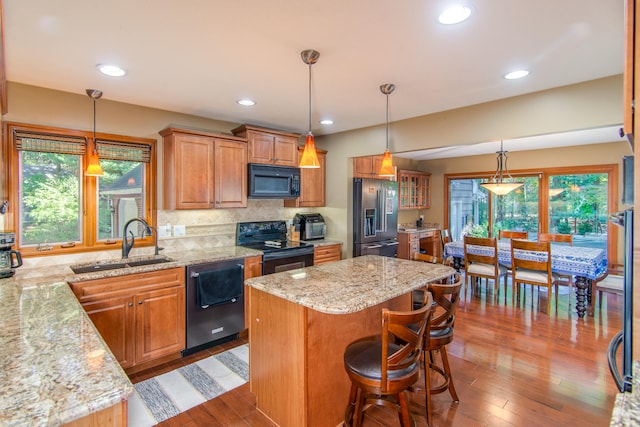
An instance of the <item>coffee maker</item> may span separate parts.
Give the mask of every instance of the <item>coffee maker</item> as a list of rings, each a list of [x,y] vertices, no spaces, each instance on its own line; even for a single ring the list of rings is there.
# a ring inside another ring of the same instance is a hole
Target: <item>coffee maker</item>
[[[0,278],[12,277],[15,273],[15,268],[22,266],[22,259],[19,251],[11,249],[15,242],[15,233],[9,232],[0,232]]]

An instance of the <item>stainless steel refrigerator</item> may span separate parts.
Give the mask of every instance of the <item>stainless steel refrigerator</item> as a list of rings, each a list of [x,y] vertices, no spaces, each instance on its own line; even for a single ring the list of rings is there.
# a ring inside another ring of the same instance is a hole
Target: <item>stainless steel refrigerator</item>
[[[634,212],[632,208],[627,210],[611,215],[611,221],[615,224],[624,227],[625,242],[624,263],[624,282],[623,329],[617,334],[616,334],[609,344],[607,357],[610,370],[617,387],[620,392],[631,392],[633,384],[632,354],[633,342],[632,344],[633,326],[633,249],[634,245],[633,240],[633,222]],[[622,350],[621,358],[622,362],[621,370],[617,363],[617,354],[620,346]]]
[[[377,179],[353,178],[353,256],[370,255],[379,255],[393,257],[397,257],[397,244],[398,186],[397,182]]]

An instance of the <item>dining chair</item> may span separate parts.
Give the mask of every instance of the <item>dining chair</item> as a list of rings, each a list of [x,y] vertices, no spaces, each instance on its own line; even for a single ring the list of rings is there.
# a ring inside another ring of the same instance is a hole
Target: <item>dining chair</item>
[[[503,230],[499,230],[498,238],[499,240],[506,239],[521,239],[525,240],[528,239],[528,231],[521,231]]]
[[[451,235],[449,229],[441,229],[440,232],[441,241],[442,245],[442,254],[444,254],[445,245],[450,242],[452,241]]]
[[[534,286],[538,286],[538,296],[540,296],[540,287],[545,287],[547,290],[547,314],[550,314],[550,306],[552,290],[556,283],[557,275],[552,273],[551,264],[550,242],[536,242],[524,240],[514,239],[511,242],[512,276],[512,304],[515,304],[515,297],[520,304],[520,287],[523,283],[532,285],[532,303],[533,305]],[[556,309],[557,307],[557,296],[556,298]]]
[[[538,242],[547,242],[562,243],[570,245],[568,246],[573,246],[573,234],[544,233],[538,233]],[[573,291],[573,276],[571,275],[557,274],[558,277],[556,289],[556,298],[559,295],[558,290],[558,285],[563,285],[568,286],[569,292],[569,299],[568,303],[570,307],[571,301],[571,295]]]
[[[422,306],[418,310],[404,311],[391,311],[386,308],[382,308],[382,328],[380,336],[362,338],[349,344],[344,353],[344,367],[351,381],[349,400],[345,411],[344,424],[349,427],[362,425],[363,412],[372,405],[380,405],[393,408],[397,411],[402,426],[416,425],[409,409],[410,401],[407,394],[409,388],[418,381],[420,374],[420,358],[422,354],[426,336],[430,333],[431,312],[434,306],[431,293],[426,292]]]
[[[412,255],[412,260],[434,264],[441,264],[449,266],[452,266],[453,262],[453,257],[449,257],[446,259],[427,254],[414,252]],[[427,290],[427,286],[413,291],[412,295],[413,307],[415,309],[419,308],[422,304],[424,296],[424,294]],[[433,283],[452,283],[454,275],[446,278],[439,280]]]
[[[465,287],[471,278],[478,279],[485,279],[488,285],[488,279],[494,280],[494,298],[497,302],[497,295],[499,288],[500,278],[504,276],[505,302],[506,300],[507,278],[507,268],[498,262],[498,252],[497,239],[493,238],[485,238],[468,236],[464,236],[464,248],[465,270]]]

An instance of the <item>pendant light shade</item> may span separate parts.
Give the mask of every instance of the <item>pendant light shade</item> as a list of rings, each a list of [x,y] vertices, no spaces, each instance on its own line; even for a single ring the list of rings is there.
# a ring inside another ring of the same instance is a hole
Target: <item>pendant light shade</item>
[[[524,182],[520,181],[514,182],[504,182],[505,176],[512,180],[514,178],[509,174],[507,166],[508,152],[503,150],[503,143],[501,140],[501,149],[497,152],[497,168],[496,172],[492,177],[489,182],[480,184],[480,186],[497,195],[504,195],[524,185]]]
[[[319,57],[319,52],[312,50],[304,50],[301,53],[302,61],[309,66],[309,129],[306,138],[304,149],[299,166],[301,168],[319,168],[320,164],[317,156],[314,139],[311,129],[312,117],[311,112],[312,100],[311,77],[311,66],[316,63]]]
[[[389,150],[389,94],[395,90],[395,85],[391,83],[380,85],[380,89],[383,94],[386,95],[386,147],[381,165],[381,168],[378,175],[384,177],[395,177],[395,171],[393,166],[391,154]]]
[[[101,166],[97,150],[96,135],[96,100],[101,98],[103,93],[99,90],[91,89],[86,89],[87,94],[93,101],[93,130],[92,149],[89,153],[89,159],[87,169],[85,172],[85,176],[103,176],[104,174],[103,170]]]

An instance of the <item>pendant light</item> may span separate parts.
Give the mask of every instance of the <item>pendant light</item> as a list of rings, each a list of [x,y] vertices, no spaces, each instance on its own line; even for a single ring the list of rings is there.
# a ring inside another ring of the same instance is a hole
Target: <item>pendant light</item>
[[[386,95],[386,149],[384,153],[380,171],[378,175],[384,177],[395,177],[395,171],[392,163],[392,159],[391,154],[389,150],[389,96],[395,89],[395,85],[391,83],[380,85],[380,89],[383,94]]]
[[[317,155],[314,141],[314,137],[311,131],[312,116],[311,113],[312,104],[311,89],[311,66],[316,63],[319,57],[319,52],[312,50],[303,50],[301,53],[302,61],[309,66],[309,129],[306,138],[304,149],[299,166],[301,168],[319,168],[320,164]]]
[[[489,182],[480,184],[480,186],[497,195],[504,195],[524,185],[524,182],[520,181],[516,182],[504,182],[505,176],[512,180],[513,178],[508,171],[507,164],[508,152],[503,150],[503,143],[501,140],[501,146],[500,151],[497,152],[497,168],[496,172],[492,177]]]
[[[86,172],[85,173],[86,176],[103,176],[104,174],[103,170],[101,166],[97,150],[96,135],[96,100],[101,98],[103,93],[99,90],[93,89],[86,89],[86,93],[93,101],[93,135],[92,144],[93,146],[91,151],[89,154],[89,160]]]

